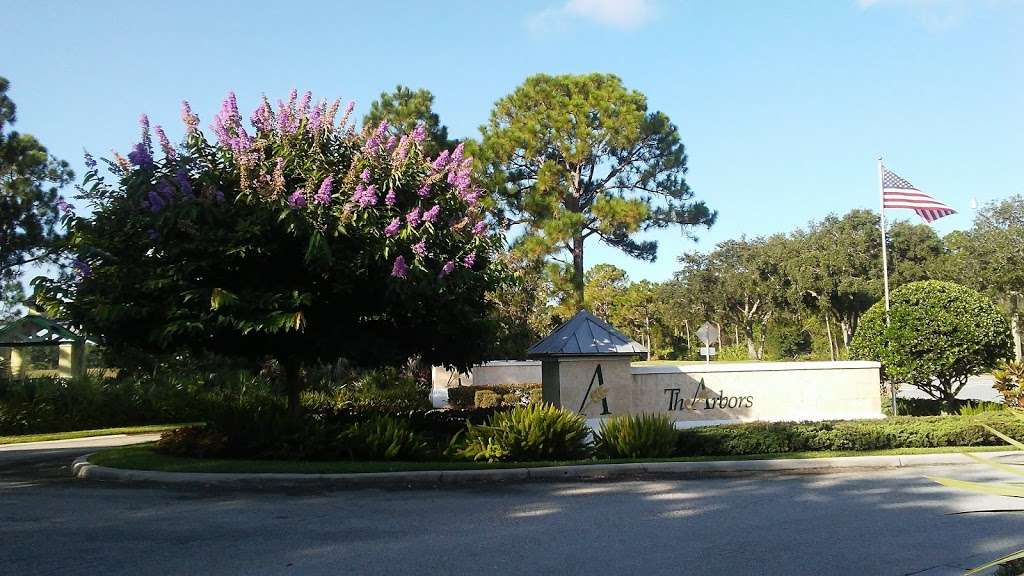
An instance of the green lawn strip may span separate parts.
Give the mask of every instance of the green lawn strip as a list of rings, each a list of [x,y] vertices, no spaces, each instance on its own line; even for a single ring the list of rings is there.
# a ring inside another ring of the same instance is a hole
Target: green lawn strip
[[[0,436],[0,445],[42,441],[63,440],[95,436],[122,434],[138,434],[160,432],[181,427],[198,425],[198,423],[179,423],[175,424],[166,424],[120,427],[47,433],[10,436]]]
[[[90,457],[91,463],[106,467],[171,472],[241,473],[307,473],[312,474],[417,471],[484,470],[495,469],[547,467],[565,465],[585,465],[642,462],[691,462],[780,459],[803,459],[835,457],[1001,451],[1013,448],[1008,446],[912,448],[870,451],[837,451],[802,452],[733,456],[702,456],[661,459],[628,460],[622,459],[509,463],[459,462],[442,461],[436,462],[375,462],[353,461],[292,461],[270,460],[198,459],[169,456],[156,453],[151,443],[103,450]]]

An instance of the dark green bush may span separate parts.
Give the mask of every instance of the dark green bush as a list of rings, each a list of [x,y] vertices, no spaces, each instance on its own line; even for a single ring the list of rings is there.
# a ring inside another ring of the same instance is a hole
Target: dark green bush
[[[633,415],[617,416],[603,420],[600,427],[594,434],[596,448],[599,454],[612,458],[655,458],[671,456],[676,448],[678,433],[672,420],[665,414],[637,414]]]
[[[479,461],[529,461],[578,459],[587,455],[590,449],[588,438],[590,432],[583,417],[570,411],[547,404],[532,404],[494,413],[484,425],[468,424],[464,444],[456,451],[457,457]]]
[[[511,408],[518,405],[530,403],[538,403],[542,401],[542,388],[540,384],[534,383],[524,384],[484,385],[457,386],[448,389],[448,402],[451,407],[460,409],[479,408],[485,408],[476,403],[476,394],[480,391],[489,391],[495,393],[499,398],[498,406]]]
[[[1001,445],[1003,441],[985,430],[982,424],[987,424],[1013,437],[1024,435],[1024,423],[1003,412],[996,411],[970,416],[902,417],[879,420],[816,422],[753,423],[704,427],[680,430],[677,456],[703,455],[717,456],[782,453],[801,451],[854,451],[955,446]]]
[[[355,423],[344,433],[343,440],[354,458],[365,460],[418,460],[427,452],[427,444],[422,435],[415,431],[407,420],[388,415],[379,415],[362,422]]]
[[[223,433],[201,427],[184,427],[164,432],[156,445],[156,450],[169,455],[202,458],[213,458],[227,455],[229,440]]]

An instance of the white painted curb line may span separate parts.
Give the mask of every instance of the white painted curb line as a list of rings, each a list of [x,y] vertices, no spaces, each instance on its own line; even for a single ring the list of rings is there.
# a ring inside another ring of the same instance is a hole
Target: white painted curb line
[[[87,455],[76,459],[72,466],[72,475],[78,479],[123,482],[138,482],[204,486],[319,485],[357,486],[362,485],[405,484],[435,485],[488,481],[558,480],[602,479],[620,477],[633,477],[646,474],[692,476],[707,474],[766,472],[794,472],[823,473],[861,469],[904,468],[926,466],[976,464],[973,460],[958,453],[911,455],[833,457],[827,458],[721,461],[695,462],[665,462],[574,465],[528,468],[472,470],[417,471],[334,474],[266,473],[190,473],[119,469],[89,464]],[[989,459],[1023,455],[1020,451],[979,452]]]

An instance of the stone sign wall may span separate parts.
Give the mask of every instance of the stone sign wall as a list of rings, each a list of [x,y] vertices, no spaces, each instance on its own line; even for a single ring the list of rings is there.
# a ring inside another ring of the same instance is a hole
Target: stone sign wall
[[[642,412],[661,412],[669,414],[679,427],[745,421],[789,421],[882,418],[879,388],[879,364],[874,362],[774,362],[632,366],[628,357],[563,357],[539,362],[496,362],[474,367],[471,382],[491,384],[544,381],[547,400],[584,415],[596,426],[598,419],[611,415]],[[458,382],[450,374],[435,370],[435,402],[441,403],[447,387]]]

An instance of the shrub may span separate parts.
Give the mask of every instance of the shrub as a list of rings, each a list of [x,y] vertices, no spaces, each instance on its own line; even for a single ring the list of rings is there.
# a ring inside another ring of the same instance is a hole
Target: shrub
[[[529,404],[493,414],[485,425],[467,424],[465,442],[456,452],[458,457],[479,461],[526,461],[578,459],[587,455],[590,449],[588,438],[590,432],[582,416],[549,404]]]
[[[227,454],[228,450],[229,439],[222,433],[201,427],[184,427],[164,432],[156,445],[156,450],[168,455],[200,458],[219,457]]]
[[[982,294],[954,283],[930,280],[903,285],[892,293],[888,323],[885,308],[882,303],[876,304],[864,314],[850,349],[852,358],[881,361],[885,381],[914,386],[936,399],[943,400],[953,413],[958,405],[956,397],[970,375],[986,372],[1012,354],[1012,341],[1009,322],[996,305]]]
[[[423,437],[413,429],[408,420],[401,419],[387,415],[380,415],[354,424],[344,433],[343,438],[354,458],[370,460],[415,460],[421,458],[427,450],[427,444]]]
[[[1024,407],[1024,373],[1024,362],[1018,361],[1008,361],[992,372],[995,382],[993,386],[1003,397],[1006,405],[1012,407]]]
[[[1000,445],[1004,442],[986,429],[986,425],[1004,430],[1011,435],[1024,435],[1024,422],[1016,420],[1003,411],[970,416],[898,417],[884,420],[864,420],[858,421],[755,423],[713,426],[680,430],[677,455],[737,455],[782,453],[800,451],[853,451],[954,446]]]
[[[448,389],[449,405],[454,408],[465,409],[476,407],[483,408],[476,403],[476,393],[480,391],[491,391],[500,397],[498,405],[502,407],[512,407],[522,404],[542,402],[542,386],[537,383],[518,384],[484,385],[457,386]]]
[[[494,391],[488,390],[477,390],[474,395],[474,405],[479,408],[493,408],[498,406],[501,402],[501,398]]]
[[[1006,405],[996,402],[981,401],[971,404],[966,404],[960,407],[959,411],[959,415],[964,416],[974,416],[985,413],[1001,411],[1006,409]]]
[[[595,445],[599,453],[611,458],[656,458],[671,456],[676,447],[678,433],[672,421],[665,414],[636,414],[612,417],[602,421],[600,428],[595,434]]]

